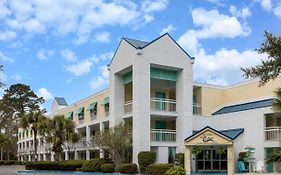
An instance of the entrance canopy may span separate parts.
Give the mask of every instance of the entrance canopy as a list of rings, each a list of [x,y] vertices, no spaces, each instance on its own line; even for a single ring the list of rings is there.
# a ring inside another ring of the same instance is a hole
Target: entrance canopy
[[[244,132],[244,129],[240,128],[239,129],[235,129],[223,130],[219,131],[211,127],[208,126],[198,131],[193,131],[193,135],[192,135],[185,139],[185,145],[232,145],[234,140],[241,134]]]

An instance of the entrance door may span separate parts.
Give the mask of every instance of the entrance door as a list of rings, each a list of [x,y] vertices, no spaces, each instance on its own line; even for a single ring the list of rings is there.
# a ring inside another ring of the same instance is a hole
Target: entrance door
[[[161,111],[165,111],[166,110],[166,106],[165,102],[161,101],[166,98],[166,94],[163,92],[156,92],[155,97],[156,95],[157,100],[156,105],[156,109]]]
[[[267,173],[272,173],[274,168],[273,165],[274,164],[267,164],[266,167]],[[266,155],[272,154],[273,152],[273,148],[266,148]]]
[[[197,155],[196,162],[196,170],[199,172],[204,172],[227,171],[227,151],[225,150],[223,154],[221,151],[219,155],[215,149],[204,149]]]

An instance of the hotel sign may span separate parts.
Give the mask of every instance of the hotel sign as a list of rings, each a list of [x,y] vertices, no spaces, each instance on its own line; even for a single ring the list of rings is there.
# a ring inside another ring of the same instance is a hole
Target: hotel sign
[[[214,136],[213,138],[212,134],[202,134],[202,136],[201,137],[203,142],[206,143],[210,143],[214,142]]]

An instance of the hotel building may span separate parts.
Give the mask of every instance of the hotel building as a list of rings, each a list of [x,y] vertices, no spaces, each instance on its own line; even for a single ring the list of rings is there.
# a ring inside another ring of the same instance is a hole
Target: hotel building
[[[121,122],[132,124],[133,144],[132,162],[137,163],[137,156],[140,151],[155,151],[157,155],[157,162],[173,162],[175,153],[185,153],[185,167],[188,174],[195,172],[209,172],[216,171],[232,173],[237,172],[237,162],[239,153],[245,151],[245,147],[249,146],[255,148],[254,155],[254,164],[260,161],[264,161],[265,156],[270,153],[280,151],[281,135],[281,115],[276,114],[272,109],[272,104],[274,96],[273,90],[281,86],[281,77],[277,78],[262,87],[258,87],[258,80],[252,80],[228,86],[218,86],[193,82],[193,64],[195,60],[186,53],[169,34],[165,34],[150,42],[124,38],[120,41],[119,45],[108,67],[109,73],[109,88],[94,94],[69,106],[63,97],[55,97],[52,106],[51,117],[55,115],[63,115],[76,123],[76,128],[81,137],[80,143],[66,145],[62,159],[88,159],[107,156],[106,151],[98,149],[92,141],[92,137],[96,132],[105,130],[116,125]],[[18,148],[18,156],[20,161],[31,161],[34,148],[31,130],[19,129]],[[54,160],[50,145],[38,136],[38,160]],[[265,165],[264,172],[270,172],[281,171],[280,165]],[[195,146],[200,147],[202,151],[199,155],[193,155],[192,150]],[[223,154],[216,154],[217,148],[223,148]]]

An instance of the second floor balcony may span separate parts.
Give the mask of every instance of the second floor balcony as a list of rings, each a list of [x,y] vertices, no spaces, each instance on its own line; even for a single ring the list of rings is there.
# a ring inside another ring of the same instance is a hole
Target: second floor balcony
[[[155,111],[170,112],[176,112],[176,102],[177,104],[176,100],[172,99],[168,99],[162,98],[151,97],[150,101],[150,105],[151,111]]]
[[[281,141],[281,126],[275,126],[273,127],[266,127],[265,130],[265,140],[270,141]]]
[[[151,141],[156,142],[176,142],[176,130],[164,129],[151,129],[150,136]]]

